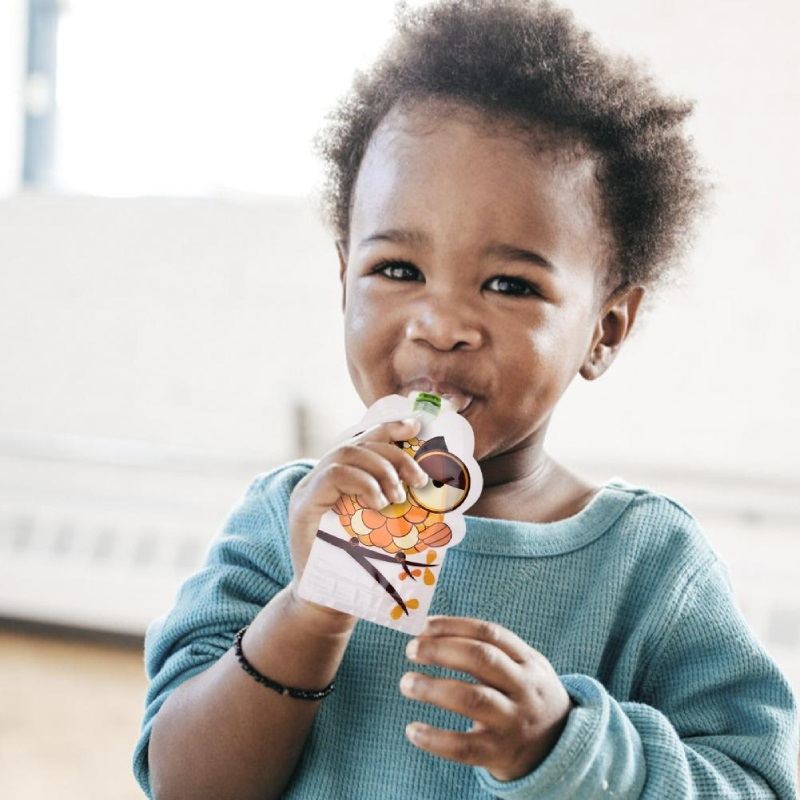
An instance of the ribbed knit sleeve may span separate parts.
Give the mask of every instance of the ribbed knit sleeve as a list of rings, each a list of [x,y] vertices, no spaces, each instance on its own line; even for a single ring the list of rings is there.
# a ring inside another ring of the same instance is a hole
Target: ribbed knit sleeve
[[[496,781],[484,768],[475,768],[482,787],[498,798],[557,800],[615,797],[665,800],[691,798],[740,800],[760,798],[797,799],[795,772],[798,749],[798,712],[796,698],[782,673],[750,630],[735,601],[725,566],[718,558],[712,556],[690,581],[680,603],[649,659],[639,702],[615,700],[598,680],[585,674],[566,674],[559,678],[578,705],[571,713],[560,739],[545,760],[530,774],[509,782]]]
[[[148,747],[154,717],[172,691],[187,680],[210,666],[231,647],[236,631],[251,622],[276,593],[291,580],[292,572],[286,520],[288,497],[294,485],[307,470],[289,463],[257,476],[226,518],[220,535],[211,542],[203,567],[183,582],[170,613],[153,621],[148,628],[145,637],[145,667],[149,682],[145,700],[145,712],[140,735],[133,754],[133,772],[148,798],[153,798],[149,780]]]

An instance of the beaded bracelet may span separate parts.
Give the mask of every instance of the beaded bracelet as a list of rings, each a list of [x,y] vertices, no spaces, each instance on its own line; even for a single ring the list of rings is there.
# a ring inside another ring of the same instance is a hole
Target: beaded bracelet
[[[315,700],[323,698],[329,694],[334,688],[334,681],[326,687],[320,690],[310,690],[284,686],[276,681],[265,676],[256,670],[244,655],[241,644],[243,636],[249,626],[245,626],[235,634],[235,650],[236,656],[243,669],[258,682],[283,695],[306,700]]]

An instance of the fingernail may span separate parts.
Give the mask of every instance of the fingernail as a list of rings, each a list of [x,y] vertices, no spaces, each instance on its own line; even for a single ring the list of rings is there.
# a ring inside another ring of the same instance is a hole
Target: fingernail
[[[406,499],[406,495],[404,490],[401,484],[398,484],[392,487],[391,493],[395,503],[403,503]]]
[[[406,653],[408,657],[412,659],[416,658],[418,651],[418,642],[416,639],[412,639],[408,644],[406,648]]]
[[[383,493],[378,494],[378,504],[379,502],[378,509],[383,508],[388,505],[390,505],[390,503]]]
[[[415,723],[411,723],[406,726],[406,732],[409,737],[413,740],[418,741],[423,741],[425,734],[425,730],[419,725]]]

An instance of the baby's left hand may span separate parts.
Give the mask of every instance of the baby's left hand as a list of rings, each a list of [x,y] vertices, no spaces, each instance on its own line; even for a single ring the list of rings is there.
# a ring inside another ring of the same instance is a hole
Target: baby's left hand
[[[549,753],[561,735],[574,704],[548,659],[511,631],[496,623],[466,617],[430,616],[421,634],[407,645],[406,655],[418,664],[432,664],[465,672],[476,678],[482,685],[456,680],[440,679],[414,672],[405,673],[400,683],[401,693],[410,698],[431,703],[474,719],[469,732],[449,731],[415,722],[406,726],[406,733],[413,744],[435,755],[486,768],[496,780],[510,781],[530,773]]]

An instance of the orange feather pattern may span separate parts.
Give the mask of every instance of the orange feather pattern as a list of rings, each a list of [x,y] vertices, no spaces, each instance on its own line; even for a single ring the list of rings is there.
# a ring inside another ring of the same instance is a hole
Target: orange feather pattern
[[[384,525],[383,527],[377,528],[371,532],[370,537],[374,545],[382,548],[387,546],[392,542],[392,538],[388,528]]]
[[[366,526],[372,529],[376,529],[382,527],[386,521],[386,517],[373,509],[363,508],[362,513],[362,520]]]
[[[440,522],[428,527],[420,533],[420,538],[428,547],[439,547],[449,542],[452,537],[452,530],[444,523]]]
[[[390,518],[385,521],[390,534],[394,537],[401,537],[407,534],[411,531],[412,525],[405,517],[400,517],[396,518]]]
[[[430,512],[424,508],[413,504],[412,507],[404,515],[407,520],[413,524],[416,524],[424,521],[428,516]]]

